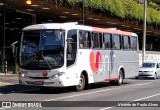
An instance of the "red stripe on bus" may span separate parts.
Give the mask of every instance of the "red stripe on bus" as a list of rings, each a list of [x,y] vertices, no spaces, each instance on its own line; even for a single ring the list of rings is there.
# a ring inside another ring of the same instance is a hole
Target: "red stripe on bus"
[[[131,32],[127,32],[119,30],[116,30],[106,29],[94,27],[92,27],[93,31],[97,32],[101,32],[111,34],[118,34],[122,35],[131,36],[133,34]]]
[[[105,79],[105,81],[114,81],[119,79],[117,78],[107,78],[109,79]]]

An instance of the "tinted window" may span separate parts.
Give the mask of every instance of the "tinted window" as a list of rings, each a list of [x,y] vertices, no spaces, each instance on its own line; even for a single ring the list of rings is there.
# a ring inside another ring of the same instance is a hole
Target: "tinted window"
[[[112,48],[111,47],[111,35],[109,34],[104,34],[103,39],[103,48],[108,49]]]
[[[91,41],[90,32],[81,30],[79,32],[79,47],[82,48],[90,48],[91,46]]]
[[[100,48],[100,38],[99,33],[93,33],[93,48]]]
[[[126,49],[130,49],[130,45],[129,38],[128,36],[123,36],[123,49],[128,50]]]
[[[112,48],[115,49],[120,49],[120,36],[118,35],[113,35],[112,38]]]
[[[131,38],[131,50],[137,50],[137,37],[131,36],[130,40]]]

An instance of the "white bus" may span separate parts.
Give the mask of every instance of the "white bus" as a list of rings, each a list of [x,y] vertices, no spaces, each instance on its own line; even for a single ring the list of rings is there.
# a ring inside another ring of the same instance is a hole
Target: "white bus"
[[[139,48],[138,43],[138,37],[136,33],[122,31],[115,29],[91,27],[91,26],[78,25],[77,23],[50,23],[46,24],[39,24],[33,25],[26,27],[22,30],[22,34],[20,43],[19,62],[19,83],[26,85],[36,85],[43,89],[49,87],[61,87],[74,86],[77,91],[81,91],[86,88],[90,84],[100,82],[104,82],[108,81],[113,82],[118,85],[120,85],[123,83],[123,79],[133,77],[138,75],[138,68],[139,64],[138,51]]]

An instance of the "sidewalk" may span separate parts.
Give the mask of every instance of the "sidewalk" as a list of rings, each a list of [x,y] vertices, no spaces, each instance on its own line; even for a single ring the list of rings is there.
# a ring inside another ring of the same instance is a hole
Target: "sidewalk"
[[[10,70],[7,74],[3,73],[0,73],[0,87],[11,85],[18,84],[18,75],[17,74],[13,74],[12,70],[11,72]]]

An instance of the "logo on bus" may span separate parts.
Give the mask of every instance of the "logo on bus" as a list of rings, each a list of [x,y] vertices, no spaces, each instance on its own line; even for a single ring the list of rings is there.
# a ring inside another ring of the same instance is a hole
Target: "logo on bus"
[[[105,71],[106,71],[107,67],[109,70],[109,59],[108,55],[101,55],[101,54],[99,51],[94,54],[92,51],[90,54],[90,66],[93,72],[96,73],[99,69],[100,72]]]

